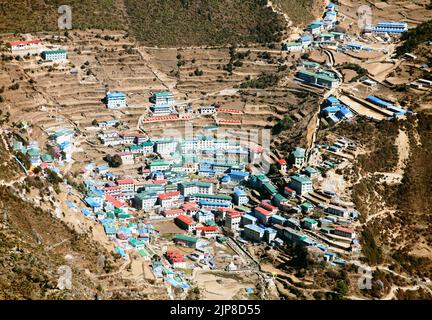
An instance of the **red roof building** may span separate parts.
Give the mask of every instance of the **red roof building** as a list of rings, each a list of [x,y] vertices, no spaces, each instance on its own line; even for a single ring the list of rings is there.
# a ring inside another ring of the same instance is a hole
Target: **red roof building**
[[[216,226],[200,226],[202,227],[197,227],[196,229],[197,231],[212,232],[218,232],[219,230],[220,229]]]
[[[265,201],[261,201],[260,204],[261,207],[271,212],[275,212],[279,209],[278,208],[272,205]]]
[[[126,206],[126,204],[120,201],[115,199],[113,196],[109,195],[106,196],[106,201],[111,203],[115,208],[122,208]]]
[[[295,193],[295,190],[291,189],[290,187],[286,186],[284,189],[285,192],[291,194],[291,193]]]
[[[226,216],[232,218],[230,219],[237,218],[238,218],[242,216],[242,213],[237,211],[230,211],[226,213]]]
[[[179,191],[172,191],[174,192],[170,192],[162,194],[159,195],[159,199],[164,200],[171,198],[178,197],[179,197],[180,193]]]
[[[183,263],[186,261],[184,257],[179,251],[175,250],[167,250],[166,255],[167,258],[169,262],[175,266],[175,264],[182,263]]]
[[[334,230],[334,234],[339,236],[354,239],[356,235],[354,231],[350,229],[341,227],[336,227]]]
[[[262,207],[255,207],[255,209],[254,210],[259,213],[265,216],[271,216],[272,214],[271,212],[267,210]]]
[[[193,202],[186,202],[182,204],[181,207],[185,212],[189,213],[198,211],[199,207],[197,203]]]
[[[168,218],[174,218],[180,215],[182,215],[184,214],[184,210],[182,209],[167,209],[169,210],[164,210],[162,213],[162,215]]]
[[[282,159],[278,159],[276,162],[280,165],[283,166],[281,165],[286,165],[287,164],[286,160]]]
[[[13,47],[18,47],[32,45],[39,44],[43,42],[40,40],[27,40],[25,41],[12,41],[7,43],[8,46]]]
[[[167,183],[167,179],[161,179],[159,180],[150,180],[152,183],[157,184],[165,184]]]
[[[130,184],[134,184],[135,182],[136,181],[132,178],[130,178],[126,179],[118,180],[116,181],[118,185]]]
[[[180,215],[175,218],[175,222],[180,228],[185,230],[188,232],[192,232],[194,231],[196,227],[196,223],[189,217],[185,215]]]
[[[121,192],[121,187],[119,186],[110,186],[112,187],[107,187],[103,188],[103,190],[107,195],[119,193]]]
[[[185,215],[180,215],[176,217],[176,220],[180,221],[185,224],[187,225],[191,225],[195,223],[192,219],[192,218],[189,217]]]
[[[350,229],[341,227],[337,227],[336,226],[335,231],[339,231],[351,234],[355,232],[354,231]]]

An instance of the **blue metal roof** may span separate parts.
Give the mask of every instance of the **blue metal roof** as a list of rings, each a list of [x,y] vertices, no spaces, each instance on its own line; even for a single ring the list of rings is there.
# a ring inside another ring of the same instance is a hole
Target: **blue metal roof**
[[[80,211],[86,216],[92,215],[91,214],[91,212],[87,209],[89,208],[81,208]]]
[[[87,197],[86,199],[85,197],[85,202],[91,207],[97,208],[102,206],[98,201],[93,198],[89,197]]]
[[[407,27],[407,23],[405,22],[388,22],[385,21],[377,23],[377,26],[382,27],[399,27],[403,28]]]
[[[231,181],[231,178],[228,176],[226,175],[221,178],[221,182],[226,182],[226,183]]]
[[[200,200],[198,201],[200,205],[209,206],[217,206],[228,207],[231,205],[227,202],[214,202],[206,200]]]
[[[271,219],[275,219],[284,221],[287,220],[285,217],[278,215],[276,215],[276,214],[272,216]]]
[[[235,194],[239,196],[244,195],[246,195],[246,193],[243,189],[239,188],[235,188],[234,191]]]
[[[339,112],[338,110],[336,116],[341,117],[351,117],[353,115],[351,111],[345,107],[343,106],[341,106]]]
[[[107,99],[124,99],[126,98],[126,94],[122,92],[108,92],[106,95]]]
[[[248,172],[238,171],[232,171],[234,172],[230,172],[229,175],[232,176],[246,177],[250,175],[249,174]]]
[[[371,102],[380,106],[386,107],[393,106],[392,104],[385,101],[377,97],[370,95],[365,99]]]
[[[361,49],[362,47],[362,45],[353,43],[349,43],[348,45],[347,43],[347,46],[352,48]]]
[[[120,254],[121,256],[125,256],[126,254],[124,249],[120,247],[116,247],[115,249],[116,253]]]
[[[253,221],[256,221],[257,219],[257,218],[249,214],[245,214],[244,216],[243,214],[243,218]]]
[[[327,98],[327,101],[333,104],[339,104],[340,102],[336,97],[332,96],[331,96]]]
[[[116,234],[116,230],[115,226],[111,225],[106,225],[108,224],[104,225],[104,230],[106,234]]]
[[[331,107],[327,107],[323,109],[323,112],[331,113],[335,113],[339,111],[340,109],[340,107],[338,106],[329,106]]]
[[[257,232],[262,233],[264,232],[264,228],[262,228],[257,225],[253,224],[249,224],[244,227],[245,229],[249,229]]]

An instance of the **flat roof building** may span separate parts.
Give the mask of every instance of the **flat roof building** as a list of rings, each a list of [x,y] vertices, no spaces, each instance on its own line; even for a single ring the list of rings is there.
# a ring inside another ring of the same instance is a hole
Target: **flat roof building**
[[[105,99],[107,107],[110,109],[117,109],[121,108],[126,107],[126,94],[122,92],[107,92]]]

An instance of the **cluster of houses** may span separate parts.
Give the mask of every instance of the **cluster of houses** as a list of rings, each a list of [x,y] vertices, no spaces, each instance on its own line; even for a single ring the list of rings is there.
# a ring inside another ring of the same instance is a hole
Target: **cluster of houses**
[[[177,104],[172,92],[168,91],[159,91],[151,94],[149,101],[153,104],[149,106],[149,118],[144,119],[145,122],[149,122],[165,120],[189,119],[193,113],[193,109],[191,104]],[[119,109],[127,107],[127,93],[116,91],[114,92],[107,92],[104,101],[108,109]],[[217,112],[217,108],[213,105],[206,105],[198,108],[198,114],[203,115],[212,115]]]
[[[322,105],[321,112],[321,116],[324,117],[329,124],[335,124],[343,120],[348,120],[354,117],[353,113],[344,105],[336,98],[333,96],[331,96],[325,100]]]
[[[47,151],[43,152],[36,141],[32,142],[26,147],[22,142],[17,140],[13,142],[13,150],[16,152],[20,152],[27,156],[31,165],[30,171],[37,167],[42,167],[42,169],[50,168],[56,171],[54,163],[62,164],[72,162],[72,154],[74,150],[74,141],[75,133],[73,129],[63,128],[52,132],[49,136],[49,143],[46,147]]]
[[[306,168],[299,173],[289,177],[290,182],[281,193],[265,174],[253,175],[246,171],[246,165],[254,155],[248,148],[241,146],[239,142],[226,139],[218,139],[212,136],[198,136],[188,139],[156,138],[145,140],[139,135],[128,137],[128,144],[124,153],[133,156],[139,154],[145,156],[153,152],[153,157],[146,159],[141,171],[143,175],[138,179],[120,179],[110,172],[108,167],[100,166],[94,170],[102,181],[86,181],[87,194],[85,200],[87,213],[110,225],[108,237],[118,237],[119,225],[113,225],[113,220],[122,223],[127,223],[131,217],[127,210],[147,212],[151,219],[173,222],[193,238],[205,238],[219,237],[225,232],[241,236],[244,240],[257,241],[265,241],[273,245],[279,245],[287,239],[283,232],[276,229],[275,224],[285,228],[285,217],[277,213],[281,210],[291,209],[290,199],[305,195],[313,190],[312,179],[318,172],[312,168]],[[281,159],[276,163],[281,172],[286,172],[288,163],[293,167],[301,168],[305,162],[305,150],[301,148],[294,148],[287,160]],[[250,207],[248,189],[256,189],[264,199],[258,206]],[[306,204],[301,204],[301,212],[312,208]],[[308,229],[310,220],[302,224]],[[178,258],[175,263],[183,263],[182,259]],[[316,225],[312,223],[310,229],[315,230]],[[123,161],[125,155],[121,154]]]
[[[336,26],[337,18],[337,5],[330,2],[326,7],[322,19],[315,21],[308,25],[305,29],[305,33],[301,37],[296,40],[292,42],[287,42],[282,45],[282,49],[289,52],[295,52],[302,51],[307,48],[311,46],[317,46],[323,44],[331,44],[344,40],[344,33],[339,32],[335,31],[330,31]]]

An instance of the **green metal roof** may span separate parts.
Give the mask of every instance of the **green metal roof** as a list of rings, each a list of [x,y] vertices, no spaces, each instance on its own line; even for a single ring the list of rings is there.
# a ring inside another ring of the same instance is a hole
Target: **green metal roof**
[[[153,160],[155,161],[151,161],[149,165],[152,166],[158,166],[165,165],[169,165],[169,163],[167,161],[163,160]]]
[[[66,51],[61,49],[57,50],[48,50],[41,52],[46,55],[47,54],[61,54],[66,53]]]
[[[157,196],[156,194],[152,193],[141,192],[135,195],[135,197],[137,197],[139,199],[143,200],[152,198],[156,198]]]
[[[288,201],[284,196],[278,193],[278,195],[277,193],[274,197],[277,201],[281,202]]]
[[[174,95],[171,92],[167,91],[159,91],[161,92],[157,92],[153,94],[156,97],[170,97]]]
[[[141,249],[137,252],[143,257],[147,257],[151,255],[147,252],[148,251],[144,249]]]
[[[304,158],[305,156],[305,150],[302,148],[297,148],[299,147],[296,148],[292,151],[292,155],[296,158]]]
[[[28,155],[32,156],[36,156],[40,155],[40,151],[36,149],[32,148],[33,149],[29,149],[27,152]]]
[[[310,223],[310,224],[314,224],[318,223],[316,220],[308,218],[307,218],[305,219],[304,220],[304,221]]]
[[[291,179],[296,181],[302,184],[307,183],[311,183],[311,180],[306,177],[298,175],[295,175],[291,177]]]
[[[288,47],[298,46],[302,46],[300,43],[296,42],[287,42],[283,44]]]
[[[178,240],[191,242],[195,243],[199,240],[196,238],[187,236],[185,235],[179,234],[175,236],[174,239],[178,239]]]
[[[307,208],[313,208],[314,206],[309,202],[305,202],[301,204],[303,206]]]
[[[330,77],[328,74],[320,73],[311,72],[306,70],[302,70],[298,72],[300,73],[311,77],[315,77],[315,78],[331,82],[337,81],[338,80],[333,77]]]
[[[53,162],[53,157],[51,155],[47,154],[43,154],[41,157],[42,161],[45,162]]]
[[[334,34],[328,33],[321,33],[320,36],[323,37],[334,37]]]

